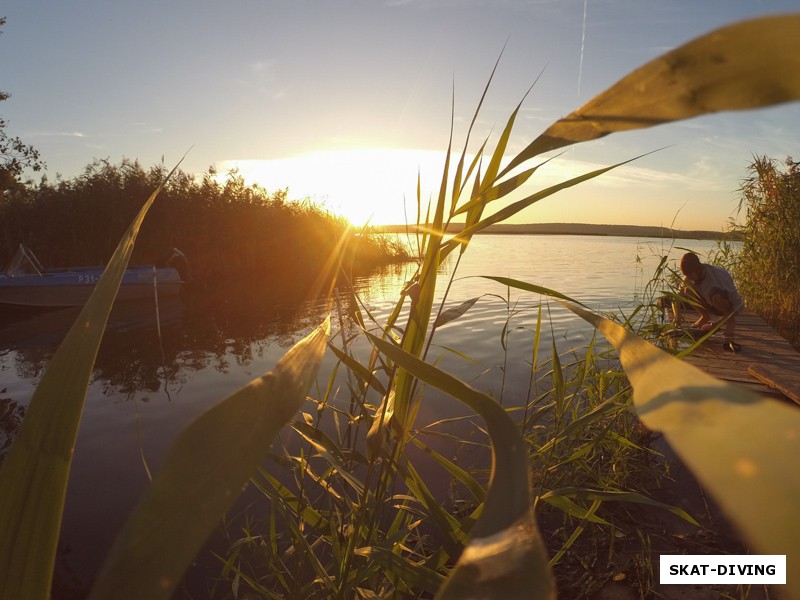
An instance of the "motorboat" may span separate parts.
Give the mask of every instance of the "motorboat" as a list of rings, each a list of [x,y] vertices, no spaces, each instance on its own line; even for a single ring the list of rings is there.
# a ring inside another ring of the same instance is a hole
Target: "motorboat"
[[[52,308],[84,305],[105,270],[104,266],[61,268],[44,268],[31,250],[22,244],[7,268],[0,276],[0,305],[36,308]],[[187,263],[184,255],[174,248],[169,258],[164,261],[163,266],[149,265],[133,266],[125,270],[117,296],[117,300],[135,300],[165,296],[173,296],[179,294],[184,281],[180,272]]]

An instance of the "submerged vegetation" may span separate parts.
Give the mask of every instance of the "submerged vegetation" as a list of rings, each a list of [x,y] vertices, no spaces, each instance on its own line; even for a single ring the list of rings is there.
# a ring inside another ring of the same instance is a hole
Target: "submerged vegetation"
[[[375,236],[362,236],[345,221],[308,202],[289,201],[287,189],[270,193],[259,185],[246,185],[242,177],[232,172],[220,183],[213,169],[199,177],[178,170],[167,182],[142,229],[132,259],[136,263],[154,263],[168,255],[171,248],[179,248],[189,259],[193,278],[203,281],[213,278],[251,274],[283,280],[307,279],[310,287],[321,273],[337,273],[331,266],[340,263],[360,274],[391,262],[409,258],[402,247]],[[0,257],[11,258],[21,242],[32,248],[44,265],[64,267],[91,264],[105,264],[146,196],[164,180],[167,173],[163,165],[145,169],[136,161],[124,161],[118,165],[96,160],[78,177],[33,185],[13,184],[0,192]]]
[[[575,354],[562,352],[543,333],[541,308],[532,333],[530,395],[524,406],[512,407],[441,370],[429,354],[438,328],[469,311],[476,298],[454,307],[436,295],[441,262],[467,252],[472,235],[559,191],[611,171],[615,165],[542,189],[487,216],[485,208],[528,182],[538,166],[510,174],[542,153],[612,133],[724,110],[752,108],[800,98],[794,47],[800,16],[741,23],[700,38],[639,69],[571,115],[557,121],[501,170],[517,111],[512,114],[494,149],[466,164],[471,130],[459,157],[449,146],[440,193],[429,209],[418,237],[423,261],[386,320],[379,320],[353,300],[350,326],[340,319],[341,336],[329,340],[330,318],[289,351],[274,369],[213,407],[182,431],[116,542],[95,585],[91,599],[170,598],[198,550],[248,480],[271,501],[259,519],[247,517],[224,559],[219,593],[236,598],[518,598],[551,599],[556,595],[553,575],[588,529],[598,527],[612,542],[572,557],[588,563],[611,555],[617,535],[630,531],[609,507],[651,505],[693,518],[646,496],[648,483],[632,475],[643,472],[659,477],[645,443],[648,434],[628,410],[630,406],[647,429],[660,432],[720,503],[757,553],[787,555],[788,595],[800,599],[800,524],[795,507],[800,481],[792,462],[800,447],[800,415],[794,409],[725,385],[651,345],[622,325],[579,308],[580,302],[530,282],[487,276],[487,282],[557,299],[601,331],[617,350],[626,374],[622,376],[609,349],[593,344]],[[70,461],[91,369],[116,290],[139,233],[146,240],[145,216],[160,186],[124,234],[99,285],[41,379],[16,440],[0,471],[0,597],[48,598]],[[467,407],[469,433],[453,434],[417,419],[426,402],[442,393]],[[442,502],[440,480],[423,478],[417,464],[426,457],[440,466],[452,501]],[[477,449],[479,458],[472,465],[446,454],[438,439]],[[269,444],[287,422],[297,437],[269,455]],[[316,372],[326,351],[337,357],[334,372],[314,385]],[[214,222],[198,235],[245,237],[242,232]],[[466,228],[454,237],[447,237],[447,223],[465,214]],[[316,410],[300,412],[309,395]],[[346,370],[346,385],[334,376]],[[537,523],[548,533],[546,546]]]

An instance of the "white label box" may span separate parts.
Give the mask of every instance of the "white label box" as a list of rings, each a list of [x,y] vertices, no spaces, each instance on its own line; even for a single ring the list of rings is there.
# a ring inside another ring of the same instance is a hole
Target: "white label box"
[[[665,584],[786,584],[786,555],[660,555],[660,583]]]

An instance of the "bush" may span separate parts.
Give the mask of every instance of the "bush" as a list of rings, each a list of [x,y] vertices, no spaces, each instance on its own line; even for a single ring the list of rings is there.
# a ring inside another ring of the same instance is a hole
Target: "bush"
[[[745,236],[740,254],[734,266],[734,273],[738,286],[747,306],[762,316],[796,346],[800,346],[800,244],[800,165],[790,158],[786,160],[786,171],[781,171],[775,161],[766,157],[756,157],[748,169],[749,176],[742,182],[739,210],[746,210],[744,225],[737,227]]]

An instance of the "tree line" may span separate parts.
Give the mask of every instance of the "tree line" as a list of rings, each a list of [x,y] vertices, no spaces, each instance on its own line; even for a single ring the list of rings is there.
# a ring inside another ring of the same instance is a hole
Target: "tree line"
[[[213,169],[199,176],[177,170],[166,184],[143,224],[131,262],[144,264],[157,263],[177,247],[188,257],[193,275],[200,280],[255,271],[265,276],[316,279],[324,272],[334,273],[340,262],[361,273],[390,262],[407,259],[403,249],[374,236],[361,236],[343,220],[308,202],[289,201],[287,189],[270,192],[257,185],[249,185],[235,172],[220,180]],[[38,185],[15,180],[0,187],[0,257],[8,261],[21,242],[31,248],[45,266],[64,267],[105,263],[143,203],[165,178],[168,170],[160,164],[146,169],[137,161],[125,160],[115,165],[106,160],[94,160],[79,176],[50,183],[44,177]]]

